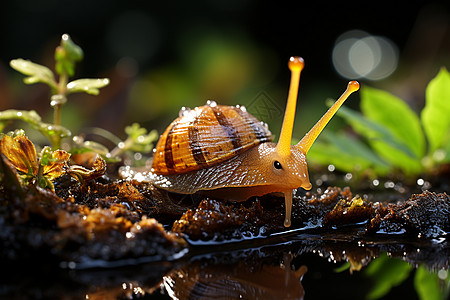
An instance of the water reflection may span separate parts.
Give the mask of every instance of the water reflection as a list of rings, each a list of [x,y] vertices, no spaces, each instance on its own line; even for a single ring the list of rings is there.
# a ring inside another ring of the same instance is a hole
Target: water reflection
[[[278,264],[265,264],[255,265],[250,262],[243,260],[230,264],[224,262],[214,263],[210,259],[204,260],[196,261],[187,266],[173,272],[170,275],[163,278],[164,286],[171,298],[176,299],[303,299],[305,293],[301,281],[304,275],[307,271],[307,267],[303,265],[298,269],[291,265],[292,258],[292,254],[286,254],[282,263]]]
[[[448,271],[450,250],[445,241],[441,243],[426,240],[406,239],[389,237],[367,240],[358,235],[359,231],[350,228],[347,232],[340,234],[303,234],[279,239],[256,247],[255,243],[244,245],[223,245],[194,247],[192,253],[197,253],[156,278],[144,281],[134,279],[123,292],[127,298],[132,299],[133,292],[170,299],[303,299],[305,295],[313,298],[380,299],[416,298],[425,292],[432,292],[444,299],[450,290]],[[154,282],[151,286],[142,283]]]
[[[416,298],[424,293],[433,293],[444,299],[450,290],[450,278],[449,274],[450,250],[445,237],[440,241],[389,236],[365,239],[358,228],[339,229],[339,234],[332,231],[328,233],[305,233],[289,236],[257,240],[239,244],[200,246],[192,248],[189,255],[174,262],[142,263],[120,267],[88,269],[84,270],[52,268],[46,263],[47,268],[42,270],[42,261],[3,266],[7,270],[17,270],[23,273],[13,273],[0,281],[0,298],[17,299],[166,299],[303,299],[305,295],[313,299],[366,299],[395,299]]]

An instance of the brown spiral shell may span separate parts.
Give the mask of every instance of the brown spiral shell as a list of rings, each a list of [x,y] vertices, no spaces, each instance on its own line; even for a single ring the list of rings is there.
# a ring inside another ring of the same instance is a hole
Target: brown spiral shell
[[[226,160],[261,143],[272,141],[273,137],[266,124],[249,114],[244,107],[218,105],[213,101],[208,101],[207,105],[189,109],[183,108],[180,112],[180,116],[171,123],[160,138],[156,146],[152,166],[152,172],[160,175],[179,174],[202,169]]]

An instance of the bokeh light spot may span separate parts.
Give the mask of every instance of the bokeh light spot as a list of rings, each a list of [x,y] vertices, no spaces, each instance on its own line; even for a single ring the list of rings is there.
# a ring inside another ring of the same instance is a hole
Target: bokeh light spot
[[[363,31],[357,30],[353,30],[344,33],[337,39],[334,47],[332,56],[333,64],[337,72],[342,76],[348,79],[353,79],[364,78],[370,80],[380,80],[385,78],[392,74],[397,67],[398,61],[398,50],[395,44],[387,38],[378,36],[371,35]]]

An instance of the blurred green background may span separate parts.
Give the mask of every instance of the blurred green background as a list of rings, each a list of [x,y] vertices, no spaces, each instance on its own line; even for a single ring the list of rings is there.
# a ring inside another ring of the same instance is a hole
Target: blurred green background
[[[52,112],[49,106],[49,90],[45,85],[39,84],[29,86],[22,84],[23,76],[10,68],[8,64],[11,59],[22,58],[52,67],[54,63],[53,55],[63,33],[68,33],[85,52],[84,61],[78,64],[75,78],[110,77],[111,85],[101,90],[99,97],[82,94],[72,95],[64,109],[63,124],[77,134],[87,127],[101,127],[122,136],[124,127],[136,121],[149,129],[156,129],[161,133],[176,116],[181,106],[196,107],[211,99],[221,104],[243,104],[255,115],[268,123],[273,133],[277,136],[281,125],[290,77],[286,62],[291,55],[301,55],[307,63],[302,75],[294,136],[299,139],[317,121],[326,109],[325,102],[327,98],[336,98],[344,91],[348,79],[357,79],[363,84],[385,89],[408,101],[412,108],[418,111],[423,107],[425,86],[437,73],[441,66],[450,66],[449,2],[426,1],[402,2],[360,2],[300,1],[292,2],[244,0],[219,1],[207,0],[193,2],[181,1],[132,1],[98,0],[94,1],[21,0],[2,2],[0,9],[0,109],[34,109],[50,120]],[[383,76],[371,76],[370,67],[381,66],[384,61],[388,68]],[[358,96],[352,96],[346,105],[359,108]],[[340,120],[336,117],[331,126],[339,126]],[[387,52],[382,49],[383,45],[388,45]],[[348,59],[347,66],[340,64]]]

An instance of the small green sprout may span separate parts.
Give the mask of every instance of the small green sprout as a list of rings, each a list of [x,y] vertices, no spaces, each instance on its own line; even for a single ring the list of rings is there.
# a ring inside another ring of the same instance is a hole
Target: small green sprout
[[[424,108],[419,116],[401,99],[385,91],[364,86],[361,90],[361,113],[357,112],[345,107],[341,107],[337,114],[344,118],[352,128],[365,142],[344,133],[324,133],[323,138],[310,149],[309,158],[312,162],[320,164],[332,164],[339,170],[372,176],[383,176],[397,172],[412,178],[420,174],[430,172],[437,166],[450,162],[450,73],[443,67],[435,78],[431,80],[426,89],[426,102]]]
[[[153,130],[148,133],[146,129],[142,127],[137,123],[133,123],[133,124],[125,128],[125,133],[127,134],[127,138],[123,141],[118,137],[110,132],[100,128],[91,128],[90,133],[100,136],[111,141],[117,146],[110,151],[107,147],[97,142],[89,140],[85,141],[82,136],[75,136],[73,139],[74,144],[70,153],[77,154],[88,152],[94,152],[100,155],[108,162],[117,162],[121,160],[120,156],[127,152],[139,153],[142,154],[150,153],[153,149],[154,144],[158,138],[157,130]]]
[[[118,143],[117,147],[110,152],[108,156],[111,157],[116,157],[127,151],[142,153],[148,153],[152,151],[154,142],[158,139],[158,135],[156,130],[152,130],[151,132],[147,133],[147,129],[141,127],[136,123],[131,124],[133,125],[125,127],[125,131],[128,137],[125,141]]]
[[[109,79],[105,78],[97,79],[80,79],[69,82],[69,78],[75,74],[75,64],[83,59],[83,52],[81,48],[73,42],[68,34],[62,35],[60,44],[55,51],[55,69],[58,76],[58,81],[51,70],[44,66],[22,59],[15,59],[10,62],[10,66],[16,70],[28,76],[24,80],[25,84],[43,83],[47,84],[51,89],[52,96],[51,97],[50,106],[54,108],[54,117],[53,124],[50,126],[41,122],[40,118],[37,118],[35,112],[29,112],[27,117],[18,117],[21,119],[32,124],[40,130],[49,140],[53,149],[59,149],[61,146],[61,139],[71,135],[70,131],[61,126],[61,111],[62,107],[67,101],[67,96],[72,93],[83,92],[94,95],[99,94],[99,89],[109,84]],[[19,118],[14,116],[15,111],[11,111],[6,114],[0,115],[0,130],[1,128],[1,122],[6,120],[9,115],[13,120]]]

